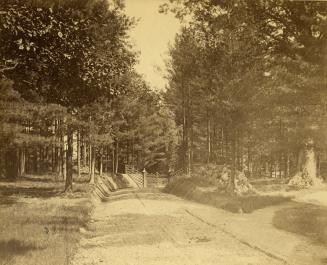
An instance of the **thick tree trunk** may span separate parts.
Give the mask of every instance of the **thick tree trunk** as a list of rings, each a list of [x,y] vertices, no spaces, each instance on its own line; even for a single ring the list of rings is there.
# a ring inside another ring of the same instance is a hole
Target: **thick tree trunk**
[[[72,128],[68,128],[67,143],[67,155],[66,159],[67,163],[67,172],[65,184],[65,191],[67,192],[71,192],[73,188],[73,132]]]
[[[317,177],[317,159],[316,154],[314,148],[310,148],[305,150],[305,160],[303,161],[302,170],[303,172],[307,172],[310,179],[315,180]]]
[[[314,146],[313,142],[310,138],[306,144],[304,148],[300,150],[298,158],[297,172],[294,177],[290,180],[289,185],[304,188],[320,184],[321,180],[318,175],[317,170],[317,157]]]

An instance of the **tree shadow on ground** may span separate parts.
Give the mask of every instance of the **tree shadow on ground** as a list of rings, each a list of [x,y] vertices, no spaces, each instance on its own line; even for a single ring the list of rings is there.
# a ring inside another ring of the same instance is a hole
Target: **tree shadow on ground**
[[[0,196],[0,206],[5,205],[6,205],[6,206],[15,204],[17,201],[17,199],[12,197],[6,197]]]
[[[305,236],[310,239],[315,243],[327,245],[327,207],[304,203],[296,203],[291,207],[284,208],[276,212],[273,219],[273,225],[279,229],[298,234]],[[327,265],[327,257],[325,262]]]
[[[2,264],[10,264],[10,262],[15,256],[22,255],[26,254],[27,252],[35,250],[40,249],[40,247],[38,247],[33,244],[14,239],[12,239],[7,241],[3,240],[0,240],[0,261],[5,262]]]
[[[56,187],[27,187],[11,186],[7,186],[3,185],[5,186],[0,186],[0,195],[5,196],[11,196],[15,195],[24,197],[43,198],[49,198],[58,195],[58,193],[63,189],[59,189]]]
[[[0,182],[13,183],[18,183],[23,181],[36,182],[48,183],[55,182],[55,177],[50,175],[42,176],[42,174],[38,175],[27,175],[23,177],[17,178],[10,178],[2,177],[0,178]]]

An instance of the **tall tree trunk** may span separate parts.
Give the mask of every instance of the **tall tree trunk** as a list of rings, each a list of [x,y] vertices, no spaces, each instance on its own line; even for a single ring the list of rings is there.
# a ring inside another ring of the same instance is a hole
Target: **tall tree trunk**
[[[189,151],[189,174],[191,174],[193,170],[193,165],[194,147],[194,139],[193,120],[193,104],[191,96],[191,88],[192,87],[188,86],[188,124],[190,132],[189,135],[189,144],[190,142]]]
[[[252,178],[252,159],[251,154],[250,143],[247,148],[247,165],[249,178]]]
[[[60,143],[61,146],[56,148],[57,149],[56,160],[56,169],[57,175],[56,173],[57,177],[56,180],[59,180],[63,178],[62,161],[63,150],[62,148],[62,143]]]
[[[39,164],[38,153],[38,149],[36,146],[34,149],[34,158],[33,156],[34,160],[33,158],[34,162],[34,174],[38,174],[39,172]]]
[[[88,159],[89,157],[88,161],[89,169],[89,173],[90,177],[92,173],[92,168],[91,170],[92,164],[92,154],[93,156],[92,152],[93,154],[92,150],[93,152],[92,148],[93,149],[91,144],[89,144],[89,154]]]
[[[30,173],[30,163],[31,165],[29,150],[28,148],[25,148],[25,173],[28,174]]]
[[[228,187],[228,191],[230,194],[234,194],[235,190],[235,186],[236,170],[236,135],[235,131],[234,131],[232,139],[231,148],[231,155],[232,163],[231,178],[230,176]]]
[[[321,162],[320,155],[317,155],[317,172],[316,176],[319,178],[321,175],[320,169],[321,165]]]
[[[83,167],[86,167],[87,163],[87,146],[85,138],[86,138],[84,135],[83,140],[83,161],[82,163]]]
[[[57,181],[61,179],[62,179],[62,157],[63,151],[62,146],[63,148],[63,142],[62,144],[63,139],[61,129],[61,123],[59,119],[57,119],[55,125],[56,123],[56,131],[57,135],[56,140],[57,140],[57,144],[55,147],[55,157],[56,163],[55,170],[57,174],[56,175],[55,180]]]
[[[80,178],[81,174],[81,138],[79,130],[77,133],[77,177]]]
[[[104,155],[100,154],[99,163],[99,175],[102,176],[103,174],[103,156]]]
[[[224,129],[222,126],[221,131],[221,160],[224,161],[224,154],[225,156],[224,147]]]
[[[106,149],[106,172],[109,173],[110,171],[110,162],[109,164],[110,158],[110,146],[108,145]]]
[[[42,174],[44,170],[43,171],[44,167],[44,163],[43,152],[43,147],[41,146],[39,146],[39,173],[40,173]]]
[[[65,191],[68,192],[72,191],[73,187],[73,134],[74,136],[72,128],[68,127],[67,142],[67,159],[66,157],[67,165],[67,172],[65,184]]]
[[[18,173],[19,177],[24,177],[25,175],[25,164],[26,160],[25,153],[25,148],[23,147],[22,146],[19,150],[19,169]]]
[[[116,142],[116,154],[115,158],[116,158],[115,167],[115,171],[116,175],[118,173],[119,161],[119,143],[117,139]]]
[[[273,156],[271,153],[270,158],[270,178],[273,178]]]
[[[227,129],[225,127],[225,133],[224,146],[225,152],[224,159],[224,163],[227,164],[229,163],[229,137]]]
[[[61,165],[62,177],[64,181],[66,181],[67,173],[67,163],[66,159],[67,155],[67,150],[66,137],[64,134],[62,137],[62,146],[61,161]]]
[[[114,175],[116,171],[115,168],[115,149],[113,146],[112,151],[112,174]]]
[[[210,133],[211,129],[211,123],[209,115],[209,110],[207,110],[207,161],[208,165],[210,163],[211,155],[211,135]]]
[[[52,144],[51,149],[51,172],[54,173],[56,172],[56,163],[55,158],[56,160],[55,153],[55,148]]]
[[[287,152],[286,159],[286,168],[285,173],[286,171],[285,176],[285,177],[289,177],[290,173],[290,156],[289,152]]]
[[[188,174],[188,162],[187,164],[188,158],[188,129],[187,125],[186,108],[185,89],[182,83],[182,103],[183,121],[183,132],[182,151],[182,162],[183,168]]]
[[[94,149],[95,148],[91,147],[90,156],[91,163],[90,164],[90,181],[89,183],[93,185],[94,183],[95,185],[95,154]]]
[[[269,164],[267,160],[265,162],[265,177],[269,176]]]
[[[283,152],[279,152],[279,161],[278,162],[279,166],[278,164],[279,172],[279,178],[282,179],[282,166],[283,156]]]

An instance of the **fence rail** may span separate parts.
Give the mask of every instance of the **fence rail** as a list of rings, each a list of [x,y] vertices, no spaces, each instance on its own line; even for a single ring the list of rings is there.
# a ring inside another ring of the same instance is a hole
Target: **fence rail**
[[[165,187],[168,183],[169,180],[167,176],[162,176],[158,173],[149,173],[146,175],[147,181],[147,183],[149,187]]]
[[[171,174],[170,178],[171,177],[173,179],[184,174],[185,174],[185,173],[184,169],[180,169],[175,171]]]

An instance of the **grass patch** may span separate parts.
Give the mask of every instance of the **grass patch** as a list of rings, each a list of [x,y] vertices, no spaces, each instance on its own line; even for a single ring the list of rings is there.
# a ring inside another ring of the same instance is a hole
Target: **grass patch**
[[[0,265],[25,265],[46,264],[48,265],[69,264],[77,248],[81,235],[80,228],[87,228],[90,217],[91,205],[87,188],[74,186],[79,190],[77,197],[73,194],[68,197],[61,194],[63,183],[50,182],[33,180],[33,181],[24,180],[13,183],[0,183]]]
[[[276,212],[273,221],[273,225],[278,228],[286,231],[298,234],[305,236],[313,241],[313,242],[320,243],[327,245],[327,207],[320,206],[311,204],[301,203],[296,203],[296,205],[292,207],[282,209]]]
[[[164,191],[190,200],[209,205],[226,210],[230,212],[237,213],[239,212],[250,213],[256,210],[266,207],[279,204],[290,200],[290,198],[286,198],[281,196],[273,196],[251,195],[242,197],[238,197],[232,196],[225,194],[221,194],[216,191],[206,191],[200,188],[197,182],[197,179],[189,178],[182,178],[173,182],[166,187]]]

